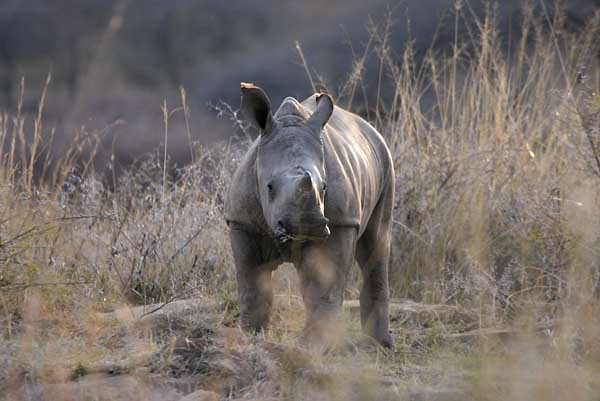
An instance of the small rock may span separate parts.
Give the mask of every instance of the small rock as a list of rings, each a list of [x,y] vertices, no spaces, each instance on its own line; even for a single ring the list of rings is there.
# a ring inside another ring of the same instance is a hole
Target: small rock
[[[219,397],[217,393],[211,391],[199,390],[185,396],[178,401],[218,401]]]

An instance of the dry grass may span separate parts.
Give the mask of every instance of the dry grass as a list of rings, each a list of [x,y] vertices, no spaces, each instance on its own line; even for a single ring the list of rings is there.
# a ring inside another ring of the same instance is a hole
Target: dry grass
[[[194,344],[208,344],[185,354],[205,358],[205,376],[193,376],[232,398],[321,399],[411,398],[415,388],[459,388],[462,399],[493,400],[595,400],[600,392],[599,250],[600,234],[600,71],[598,64],[600,13],[593,17],[584,31],[575,34],[563,31],[561,15],[525,13],[519,45],[508,53],[490,17],[470,23],[468,4],[457,2],[456,25],[467,24],[467,37],[456,41],[449,54],[430,52],[418,60],[410,46],[398,61],[387,46],[391,24],[372,29],[372,38],[340,92],[338,102],[351,108],[366,85],[362,78],[366,57],[379,57],[379,92],[394,88],[390,103],[379,97],[369,116],[388,139],[398,169],[398,200],[391,271],[394,297],[447,306],[453,314],[441,316],[436,308],[393,315],[397,352],[385,354],[360,344],[356,319],[347,320],[348,350],[322,356],[308,355],[292,346],[303,320],[292,269],[278,273],[274,329],[262,339],[248,339],[235,331],[237,307],[227,235],[221,211],[224,188],[245,144],[192,150],[195,163],[168,180],[166,152],[136,166],[112,183],[111,191],[95,178],[89,162],[95,150],[95,136],[82,132],[80,143],[57,161],[48,152],[53,134],[42,126],[45,88],[30,137],[19,106],[14,117],[4,113],[0,120],[0,143],[6,151],[0,160],[0,354],[0,393],[34,382],[69,382],[106,358],[119,360],[131,370],[150,365],[168,377],[173,356],[170,338],[184,338]],[[210,312],[210,341],[193,329],[208,323],[194,319],[168,323],[168,330],[133,323],[98,320],[95,313],[125,305],[164,302],[197,296],[222,305]],[[183,118],[189,131],[189,112],[182,89],[182,106],[170,111],[164,104],[166,138],[170,118]],[[356,296],[356,279],[347,291],[350,297]],[[453,399],[451,390],[438,399]]]

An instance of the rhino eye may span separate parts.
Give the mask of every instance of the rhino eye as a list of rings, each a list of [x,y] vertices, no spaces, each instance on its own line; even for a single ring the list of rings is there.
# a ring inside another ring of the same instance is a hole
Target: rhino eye
[[[270,199],[272,200],[274,196],[274,193],[273,186],[270,182],[268,185],[267,183],[268,194]]]
[[[323,189],[323,191],[324,193],[327,189],[327,183],[323,183],[323,188],[322,186]]]

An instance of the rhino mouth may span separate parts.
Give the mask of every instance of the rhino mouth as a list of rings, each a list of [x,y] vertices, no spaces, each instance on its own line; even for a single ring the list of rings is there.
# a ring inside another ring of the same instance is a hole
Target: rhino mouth
[[[280,220],[277,224],[277,228],[273,231],[278,241],[283,244],[292,241],[302,242],[318,240],[325,240],[329,237],[330,233],[328,225],[328,219],[324,218],[321,218],[314,222],[299,224],[290,224]]]
[[[284,244],[290,241],[302,242],[318,240],[326,240],[329,236],[329,230],[327,227],[327,232],[318,234],[296,234],[298,235],[289,234],[285,232],[277,231],[275,234],[279,243]]]

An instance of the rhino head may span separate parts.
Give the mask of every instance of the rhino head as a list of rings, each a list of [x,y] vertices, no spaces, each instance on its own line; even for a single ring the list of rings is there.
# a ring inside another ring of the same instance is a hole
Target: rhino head
[[[242,111],[246,116],[260,131],[256,162],[257,190],[265,220],[274,234],[280,242],[326,239],[329,235],[328,219],[324,216],[325,197],[327,189],[322,130],[333,112],[333,101],[329,95],[317,95],[317,107],[312,115],[306,119],[298,118],[292,123],[281,124],[273,118],[269,99],[263,90],[251,84],[242,84]]]

